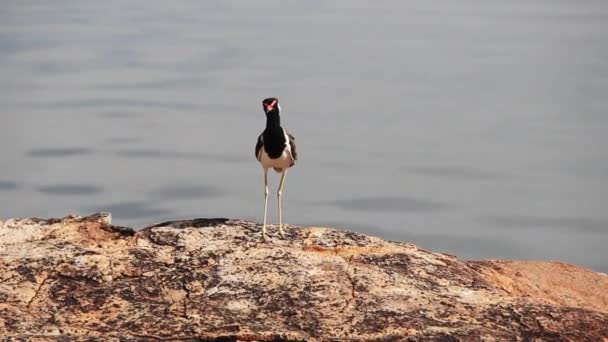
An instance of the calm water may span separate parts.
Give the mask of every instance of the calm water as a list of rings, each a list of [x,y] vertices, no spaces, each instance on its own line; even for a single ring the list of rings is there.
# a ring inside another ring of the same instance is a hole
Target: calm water
[[[223,216],[262,220],[263,174],[253,155],[254,142],[266,121],[260,105],[262,98],[275,95],[282,100],[284,126],[296,134],[301,161],[287,176],[284,209],[285,220],[293,224],[337,226],[394,239],[411,241],[433,250],[454,253],[465,258],[558,259],[608,272],[608,3],[604,0],[426,1],[172,1],[150,1],[4,1],[0,9],[0,217],[33,216],[45,217],[111,211],[117,224],[140,227],[161,220],[196,217]],[[276,221],[274,196],[269,217]]]

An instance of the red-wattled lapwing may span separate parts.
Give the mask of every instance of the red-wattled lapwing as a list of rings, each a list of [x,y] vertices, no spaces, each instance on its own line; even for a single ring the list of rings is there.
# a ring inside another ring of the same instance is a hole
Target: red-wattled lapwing
[[[268,169],[272,168],[277,172],[281,173],[281,178],[277,193],[278,207],[279,229],[281,237],[285,237],[282,225],[281,196],[286,177],[287,169],[295,165],[297,158],[295,139],[292,135],[287,133],[280,125],[280,106],[277,98],[265,98],[262,103],[267,118],[265,130],[259,136],[255,148],[255,155],[257,159],[262,165],[264,172],[265,191],[264,216],[262,234],[264,239],[267,240],[266,226],[268,195]]]

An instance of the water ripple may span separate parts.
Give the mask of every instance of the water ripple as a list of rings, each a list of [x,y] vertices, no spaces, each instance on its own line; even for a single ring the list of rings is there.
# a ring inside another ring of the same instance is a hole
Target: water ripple
[[[47,194],[63,196],[71,196],[90,195],[100,193],[104,190],[99,187],[93,185],[73,184],[58,184],[56,185],[42,186],[36,189],[40,192]]]
[[[1,181],[0,179],[0,191],[6,191],[15,190],[19,188],[19,186],[16,182],[8,181]]]
[[[405,197],[364,197],[360,198],[335,200],[327,203],[341,209],[351,211],[367,211],[390,212],[424,212],[441,211],[446,209],[449,207],[442,203],[421,199]]]
[[[42,158],[57,158],[74,156],[79,155],[84,155],[92,153],[91,149],[76,147],[71,148],[43,148],[30,150],[27,154],[31,157]]]

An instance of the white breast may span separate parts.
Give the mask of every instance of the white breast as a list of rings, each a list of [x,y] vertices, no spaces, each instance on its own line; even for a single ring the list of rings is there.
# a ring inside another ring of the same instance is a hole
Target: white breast
[[[290,149],[286,148],[280,157],[275,159],[271,159],[268,155],[265,150],[262,149],[260,162],[265,169],[272,168],[276,168],[283,169],[291,167],[292,161]]]

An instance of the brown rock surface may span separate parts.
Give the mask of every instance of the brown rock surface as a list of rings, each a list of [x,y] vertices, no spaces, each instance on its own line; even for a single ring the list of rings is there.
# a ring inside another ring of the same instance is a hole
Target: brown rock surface
[[[461,261],[452,256],[428,252],[408,243],[392,242],[356,233],[317,227],[290,227],[288,239],[263,242],[259,225],[252,222],[222,219],[202,219],[165,223],[138,231],[112,226],[107,214],[84,218],[6,220],[0,223],[0,336],[9,341],[93,340],[104,341],[151,341],[160,340],[205,341],[257,340],[358,341],[362,340],[515,341],[608,341],[608,276],[575,266],[549,262]]]

